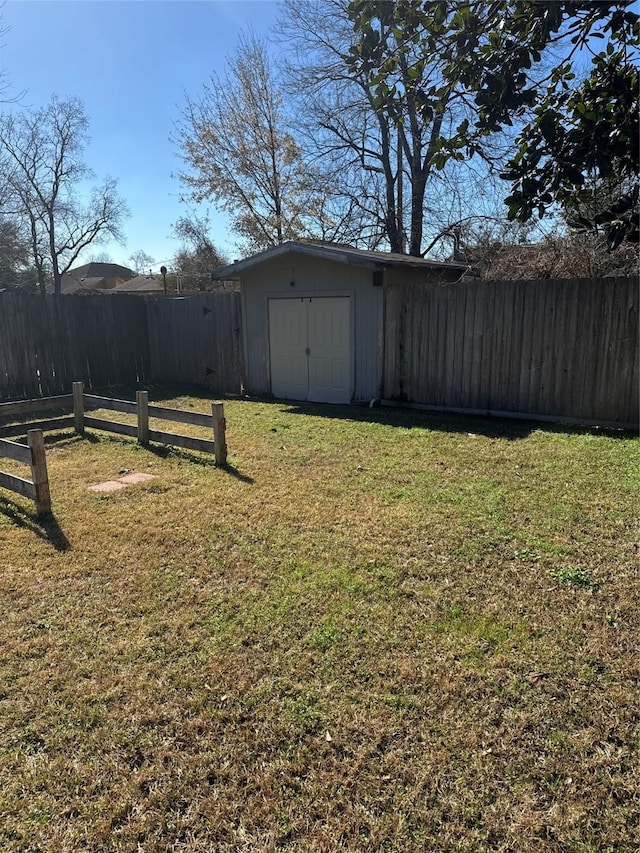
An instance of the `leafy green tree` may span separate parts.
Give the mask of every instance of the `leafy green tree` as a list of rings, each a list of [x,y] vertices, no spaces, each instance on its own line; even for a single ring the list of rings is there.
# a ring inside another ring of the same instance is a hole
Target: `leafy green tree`
[[[440,51],[446,30],[433,31],[429,50],[424,50],[426,37],[420,5],[406,0],[370,3],[357,15],[348,0],[328,0],[321,4],[308,0],[284,0],[280,30],[292,47],[286,64],[292,89],[304,92],[303,110],[309,146],[323,161],[336,163],[336,190],[359,212],[363,225],[362,231],[387,243],[391,251],[423,255],[424,246],[451,216],[448,205],[452,187],[474,183],[472,171],[478,164],[441,162],[442,139],[466,119],[470,120],[469,100],[462,88],[444,79]],[[471,211],[456,212],[457,218]]]
[[[638,17],[630,0],[597,3],[590,0],[495,0],[491,3],[463,0],[456,2],[353,0],[349,10],[359,38],[351,50],[350,64],[355,74],[370,68],[376,101],[382,107],[391,95],[389,83],[417,45],[425,58],[438,57],[442,83],[416,89],[416,107],[424,122],[432,121],[433,99],[455,87],[472,98],[475,116],[441,134],[436,165],[484,152],[488,136],[516,127],[518,133],[513,154],[501,175],[513,185],[506,201],[511,219],[526,221],[536,212],[542,217],[555,203],[567,207],[587,200],[587,180],[618,180],[628,191],[620,192],[615,203],[598,214],[597,224],[605,228],[612,249],[624,239],[638,241]],[[395,28],[397,43],[391,51],[376,33],[382,19]],[[579,69],[588,55],[590,67],[586,75]]]

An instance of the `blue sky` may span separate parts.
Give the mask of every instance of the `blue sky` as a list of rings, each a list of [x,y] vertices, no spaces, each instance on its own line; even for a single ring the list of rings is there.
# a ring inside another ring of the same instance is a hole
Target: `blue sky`
[[[113,243],[91,249],[87,254],[106,250],[115,262],[128,264],[129,255],[140,248],[155,258],[157,268],[173,256],[178,244],[171,237],[171,225],[188,210],[179,200],[180,186],[174,175],[181,166],[175,146],[170,139],[186,93],[196,97],[213,72],[223,73],[226,57],[232,50],[242,29],[251,26],[258,35],[266,35],[278,16],[278,4],[272,0],[214,0],[207,2],[140,0],[79,0],[70,3],[57,0],[8,0],[2,11],[5,33],[0,51],[0,62],[14,91],[26,91],[21,103],[37,108],[46,104],[53,93],[61,97],[78,96],[84,103],[90,122],[91,141],[85,156],[98,178],[108,174],[118,178],[120,192],[127,202],[132,215],[125,223],[126,247]],[[226,220],[210,206],[213,242],[230,257],[238,256]]]

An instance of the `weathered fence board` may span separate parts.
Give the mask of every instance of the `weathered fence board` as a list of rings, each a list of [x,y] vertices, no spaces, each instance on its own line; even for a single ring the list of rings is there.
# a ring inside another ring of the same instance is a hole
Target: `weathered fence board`
[[[180,298],[89,295],[75,296],[46,296],[6,292],[0,294],[0,399],[33,398],[57,395],[69,390],[73,382],[81,380],[86,388],[100,388],[147,381],[193,383],[221,393],[240,393],[242,377],[240,298],[238,293],[201,294]]]
[[[26,434],[27,429],[39,429],[45,431],[61,429],[74,426],[74,416],[62,416],[50,419],[35,421],[29,421],[26,423],[15,424],[0,427],[0,437],[18,436]]]
[[[624,278],[595,280],[483,281],[453,284],[395,285],[386,288],[384,398],[447,408],[537,415],[631,426],[639,424],[639,347],[638,340],[639,292],[637,280]]]
[[[188,412],[151,404],[147,406],[149,416],[167,420],[205,427],[210,427],[214,424],[212,415],[196,412]]]
[[[26,464],[30,464],[31,460],[31,452],[28,446],[16,442],[1,440],[0,443],[0,457],[4,457]],[[26,433],[26,426],[25,429],[25,435]]]
[[[40,516],[51,512],[51,501],[47,468],[46,454],[42,430],[29,427],[32,425],[24,425],[27,441],[27,446],[4,440],[0,440],[0,457],[5,457],[29,465],[31,470],[32,480],[28,480],[6,472],[0,471],[0,488],[6,489],[35,501],[37,511]]]
[[[148,435],[149,439],[160,443],[182,447],[186,449],[191,449],[214,454],[216,448],[213,440],[202,439],[163,431],[148,429]]]
[[[156,299],[147,301],[149,312],[149,336],[152,367],[154,376],[162,381],[200,384],[217,393],[239,393],[242,381],[242,351],[240,301],[238,293],[218,293],[189,296],[179,299]]]
[[[0,420],[15,415],[23,415],[34,412],[53,411],[59,409],[70,409],[73,405],[73,397],[69,394],[61,395],[7,403],[0,403]]]
[[[137,437],[138,433],[137,426],[122,423],[94,417],[89,417],[85,416],[83,426],[124,435],[131,437]]]
[[[35,501],[36,495],[36,488],[33,482],[20,477],[3,472],[0,472],[0,487],[12,491],[30,499]]]
[[[0,295],[0,399],[45,397],[68,392],[72,381],[81,378],[87,388],[138,382],[150,378],[150,371],[146,305],[143,300],[99,296],[46,296],[6,292]]]
[[[137,404],[134,402],[95,395],[90,395],[84,394],[84,409],[105,409],[133,414],[137,414]]]

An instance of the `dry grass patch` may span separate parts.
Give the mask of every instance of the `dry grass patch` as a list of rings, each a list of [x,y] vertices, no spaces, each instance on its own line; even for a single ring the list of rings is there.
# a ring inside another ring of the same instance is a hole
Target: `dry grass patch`
[[[107,435],[50,437],[48,452],[55,520],[39,524],[28,501],[0,494],[0,597],[0,849],[8,851],[491,851],[633,851],[639,848],[637,498],[640,442],[630,435],[378,410],[231,401],[225,404],[231,467],[218,470],[207,457],[180,451],[151,452]],[[155,474],[155,480],[106,495],[91,493],[86,486],[116,477],[125,469]],[[167,404],[207,411],[206,398],[165,396]]]

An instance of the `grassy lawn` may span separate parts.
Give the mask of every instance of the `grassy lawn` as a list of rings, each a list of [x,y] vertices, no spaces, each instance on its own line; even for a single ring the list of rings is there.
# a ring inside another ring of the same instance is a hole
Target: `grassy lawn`
[[[628,434],[396,411],[233,401],[225,403],[231,467],[224,471],[196,452],[142,450],[134,441],[96,433],[83,439],[68,433],[49,436],[48,455],[55,520],[39,524],[30,502],[3,490],[0,498],[0,850],[57,853],[81,851],[532,851],[637,851],[640,847],[640,742],[637,494],[640,483],[640,440]],[[125,470],[153,473],[156,479],[106,496],[89,491],[88,485],[116,478]],[[210,412],[207,398],[175,396],[167,404]]]

